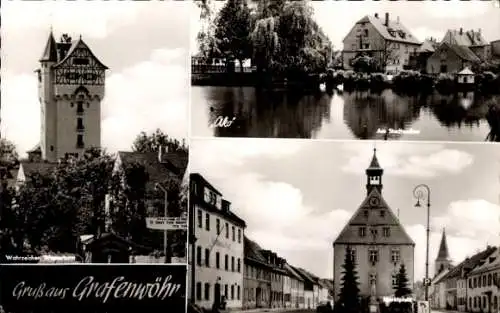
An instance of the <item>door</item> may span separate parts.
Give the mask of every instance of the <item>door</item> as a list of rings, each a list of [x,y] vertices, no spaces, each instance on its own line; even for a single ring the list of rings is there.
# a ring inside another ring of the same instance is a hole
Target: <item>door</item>
[[[214,302],[217,307],[220,307],[221,293],[221,287],[219,283],[216,283],[214,287]]]
[[[257,288],[256,289],[256,307],[261,307],[261,303],[262,291],[260,287],[259,287]]]

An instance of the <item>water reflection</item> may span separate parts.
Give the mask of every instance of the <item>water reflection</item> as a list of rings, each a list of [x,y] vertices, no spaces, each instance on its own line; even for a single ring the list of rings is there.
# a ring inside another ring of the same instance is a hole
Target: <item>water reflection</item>
[[[447,95],[435,94],[411,96],[396,93],[389,89],[378,93],[366,91],[345,92],[332,94],[320,93],[313,95],[305,95],[291,91],[263,91],[248,87],[201,87],[193,86],[191,95],[192,101],[192,136],[295,138],[364,139],[390,139],[460,141],[484,141],[490,130],[485,118],[489,105],[500,101],[498,96],[482,96],[472,92]],[[230,127],[208,127],[219,116],[235,117],[235,121]]]

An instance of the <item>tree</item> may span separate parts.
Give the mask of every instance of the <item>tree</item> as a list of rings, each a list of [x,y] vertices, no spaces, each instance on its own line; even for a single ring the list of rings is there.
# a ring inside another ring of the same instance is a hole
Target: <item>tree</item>
[[[171,149],[176,150],[181,150],[187,152],[188,149],[184,141],[180,142],[176,139],[170,138],[167,134],[163,133],[159,128],[154,133],[148,134],[146,132],[142,132],[138,135],[134,141],[132,149],[136,152],[157,152],[160,146],[167,146]]]
[[[243,65],[243,60],[251,57],[252,46],[251,45],[250,36],[252,24],[251,12],[247,4],[246,0],[228,0],[220,11],[216,21],[215,37],[217,44],[217,49],[225,56],[226,60],[230,60],[235,59],[239,61],[241,68]]]
[[[399,61],[398,54],[398,50],[395,43],[389,41],[381,37],[373,42],[373,49],[377,55],[377,62],[382,70],[385,71],[388,65],[395,64]]]
[[[348,247],[345,256],[341,281],[341,287],[338,304],[342,307],[341,312],[346,313],[355,313],[359,312],[360,308],[359,290],[357,273],[353,256],[351,248]]]
[[[408,279],[406,271],[404,264],[401,264],[399,271],[396,277],[396,286],[394,287],[395,291],[395,296],[396,298],[400,298],[408,296],[412,294],[412,290],[408,287]]]
[[[360,72],[369,73],[376,72],[379,67],[378,63],[376,59],[365,55],[361,55],[363,56],[359,56],[352,60],[352,64],[351,64],[356,72]]]

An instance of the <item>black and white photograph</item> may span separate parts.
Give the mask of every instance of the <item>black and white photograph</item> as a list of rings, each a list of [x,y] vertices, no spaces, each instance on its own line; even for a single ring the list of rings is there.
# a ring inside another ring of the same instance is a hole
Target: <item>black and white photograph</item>
[[[500,148],[497,144],[429,143],[414,142],[245,139],[218,138],[214,139],[192,139],[190,145],[190,200],[191,228],[197,240],[188,248],[194,251],[188,275],[188,297],[194,308],[222,307],[228,309],[257,312],[378,312],[498,312],[500,296],[500,207],[498,203],[500,195]]]
[[[187,235],[187,189],[189,85],[189,5],[182,2],[109,2],[67,1],[35,2],[11,1],[2,4],[2,57],[1,166],[2,170],[0,230],[0,250],[3,263],[185,263]]]
[[[349,140],[368,139],[418,141],[457,141],[472,142],[499,141],[500,65],[500,7],[496,1],[284,1],[206,0],[191,5],[191,129],[193,137],[213,137],[304,138]]]
[[[11,313],[42,312],[78,312],[115,313],[144,310],[148,312],[165,312],[163,308],[168,307],[170,312],[185,312],[185,284],[186,266],[177,264],[145,265],[130,264],[122,265],[111,264],[69,265],[47,264],[43,265],[35,264],[2,264],[0,268],[0,311]]]

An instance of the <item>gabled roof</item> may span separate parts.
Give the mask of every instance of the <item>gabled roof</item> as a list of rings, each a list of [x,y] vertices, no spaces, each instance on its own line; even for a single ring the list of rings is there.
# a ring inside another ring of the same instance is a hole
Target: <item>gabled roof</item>
[[[24,161],[20,161],[20,169],[22,166],[22,170],[27,180],[28,176],[36,172],[40,173],[41,174],[46,174],[53,170],[57,167],[58,163],[42,162],[31,162],[23,160]]]
[[[426,39],[418,49],[417,51],[420,52],[434,52],[435,50],[436,43]]]
[[[304,280],[305,281],[313,284],[317,284],[317,280],[309,273],[303,269],[298,267],[292,266],[293,269],[298,273],[299,273]]]
[[[449,269],[445,268],[444,270],[440,272],[432,278],[432,284],[438,284],[436,283],[440,282],[441,278],[442,278],[452,269]]]
[[[415,245],[415,244],[381,195],[377,188],[373,188],[364,200],[340,233],[333,244],[369,244],[374,243],[408,245]],[[378,230],[377,238],[374,239],[370,231],[370,226],[385,226],[390,227],[390,237],[382,237],[382,231]],[[359,226],[366,226],[366,235],[363,237],[359,236]],[[364,212],[366,209],[368,212],[368,218],[365,217]],[[380,211],[385,210],[384,216],[381,216]],[[369,199],[377,199],[371,201]]]
[[[368,168],[368,170],[377,169],[381,169],[378,159],[376,155],[376,149],[374,149],[374,151],[372,159],[370,164]]]
[[[488,45],[488,42],[485,40],[480,31],[468,30],[469,31],[459,30],[448,30],[443,38],[442,42],[446,42],[453,45],[466,46],[470,47],[471,46],[483,46]]]
[[[104,69],[108,69],[108,67],[103,64],[93,53],[92,51],[84,41],[80,37],[78,40],[74,41],[72,45],[68,51],[65,57],[57,63],[54,67],[58,67],[62,65],[69,58],[70,58],[74,51],[78,48],[80,48],[87,49],[93,58],[94,58],[98,65],[99,65]]]
[[[472,270],[479,265],[480,261],[488,256],[494,252],[498,248],[494,247],[486,247],[488,248],[476,254],[469,258],[467,258],[459,264],[453,268],[444,276],[439,280],[435,283],[440,283],[440,282],[448,279],[460,277],[462,273],[462,270],[470,269]]]
[[[485,260],[484,264],[478,266],[470,273],[471,275],[478,274],[498,269],[500,269],[500,249],[496,249],[496,250],[485,258]]]
[[[288,272],[289,276],[293,277],[295,279],[300,281],[304,281],[304,279],[302,277],[290,264],[286,263],[285,263],[284,267],[287,272]]]
[[[371,23],[377,31],[385,40],[420,45],[421,43],[417,38],[413,36],[410,32],[402,23],[397,21],[389,20],[388,26],[385,26],[385,16],[378,17],[367,15],[361,19],[355,24],[367,23]]]
[[[257,243],[251,240],[246,236],[244,236],[244,255],[245,259],[251,260],[260,264],[267,267],[271,267],[268,264],[266,259],[260,252],[262,249]]]
[[[455,45],[445,42],[443,42],[436,51],[435,53],[440,53],[441,50],[445,49],[449,49],[453,52],[459,57],[464,60],[474,62],[478,62],[481,60],[466,46]]]
[[[51,31],[48,39],[42,56],[40,60],[38,61],[44,61],[57,62],[57,47],[52,31]]]
[[[180,151],[170,152],[163,156],[164,162],[160,162],[158,153],[154,152],[131,152],[119,151],[118,154],[122,164],[128,164],[137,163],[143,165],[149,176],[149,179],[146,186],[147,190],[153,190],[156,183],[160,183],[170,177],[181,180],[187,168],[188,156],[186,152],[178,150]]]
[[[463,70],[457,73],[460,75],[474,75],[474,73],[467,67],[463,69]]]

